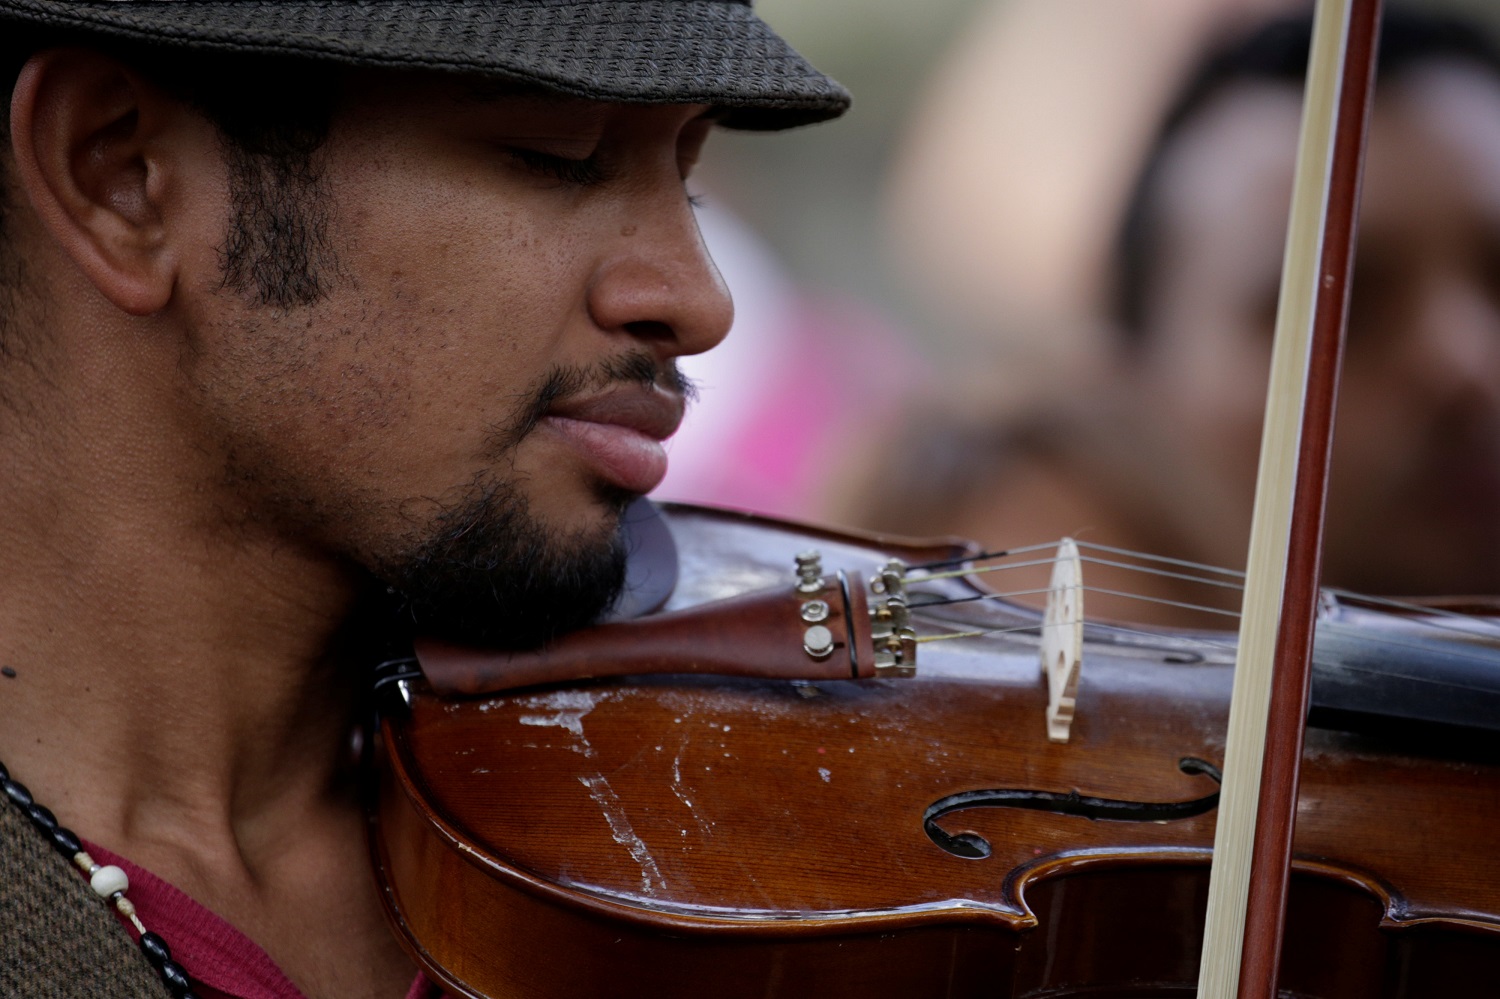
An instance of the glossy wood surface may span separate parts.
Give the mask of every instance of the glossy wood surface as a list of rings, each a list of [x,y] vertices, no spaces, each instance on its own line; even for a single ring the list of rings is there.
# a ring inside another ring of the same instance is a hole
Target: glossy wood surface
[[[974,809],[941,820],[946,831],[982,835],[993,855],[967,860],[941,850],[923,830],[923,812],[940,798],[967,790],[1008,788],[1147,802],[1179,802],[1213,793],[1212,779],[1178,769],[1187,757],[1220,762],[1231,674],[1229,651],[1195,649],[1179,635],[1088,646],[1070,743],[1047,742],[1046,695],[1033,634],[923,645],[916,679],[805,682],[693,676],[605,680],[448,701],[414,690],[410,717],[384,723],[385,781],[371,839],[389,910],[418,958],[457,995],[496,997],[763,996],[778,997],[1191,996],[1215,813],[1165,822],[1124,822],[1009,808]],[[1500,979],[1500,857],[1492,847],[1500,806],[1500,768],[1491,761],[1433,757],[1339,732],[1308,732],[1281,987],[1297,996],[1381,998],[1491,995]],[[684,557],[674,608],[786,583],[794,553],[816,545],[830,567],[867,577],[886,557],[883,548],[719,513],[679,509],[670,518]],[[919,633],[1034,621],[1033,612],[984,601],[919,614]]]

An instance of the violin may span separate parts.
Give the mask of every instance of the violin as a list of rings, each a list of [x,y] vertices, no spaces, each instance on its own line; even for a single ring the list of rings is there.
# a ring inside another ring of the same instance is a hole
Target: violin
[[[454,996],[771,997],[1171,996],[1194,995],[1233,669],[1233,635],[1114,627],[995,598],[973,568],[974,546],[846,535],[711,509],[673,506],[651,530],[683,554],[674,581],[658,553],[643,589],[671,587],[660,611],[565,637],[538,653],[480,653],[426,642],[388,677],[379,804],[371,813],[372,852],[388,914],[417,962]],[[1500,667],[1500,607],[1390,609],[1330,598],[1321,610],[1314,698],[1320,725],[1308,733],[1280,979],[1282,994],[1333,999],[1478,996],[1500,976],[1500,856],[1484,848],[1500,815]],[[1056,703],[1045,662],[1081,631],[1080,668],[1066,741],[1056,741]],[[1052,606],[1082,599],[1068,582]]]
[[[399,704],[382,715],[384,770],[370,837],[388,916],[417,962],[456,996],[961,996],[1442,997],[1491,992],[1500,958],[1500,862],[1475,847],[1500,812],[1491,608],[1458,623],[1450,608],[1401,608],[1320,599],[1316,585],[1326,479],[1380,0],[1320,0],[1316,15],[1239,638],[1084,627],[1077,556],[1063,547],[1044,615],[996,600],[969,574],[979,554],[968,547],[843,536],[684,508],[668,515],[684,556],[678,573],[654,570],[665,610],[578,634],[534,654],[483,653],[427,643],[380,680]],[[1310,707],[1327,727],[1304,730]]]

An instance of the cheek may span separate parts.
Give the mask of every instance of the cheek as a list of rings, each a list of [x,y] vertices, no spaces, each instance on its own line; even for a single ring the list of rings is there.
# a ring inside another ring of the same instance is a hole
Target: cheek
[[[467,160],[451,162],[436,157],[410,161],[377,161],[344,189],[359,192],[346,214],[348,254],[356,261],[357,280],[425,344],[435,341],[461,364],[511,364],[545,352],[581,311],[588,275],[587,240],[556,200],[533,191],[511,189]]]
[[[350,319],[353,349],[347,376],[377,398],[396,387],[409,399],[414,414],[452,435],[472,435],[474,427],[500,422],[561,358],[567,332],[581,311],[581,278],[571,252],[534,219],[520,212],[477,211],[466,191],[450,196],[423,195],[403,204],[399,211],[382,212],[380,226],[354,226],[348,258],[353,289],[366,293]]]

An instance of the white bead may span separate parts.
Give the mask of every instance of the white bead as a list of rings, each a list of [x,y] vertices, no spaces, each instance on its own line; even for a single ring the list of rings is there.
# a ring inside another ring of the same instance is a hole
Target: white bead
[[[108,865],[100,868],[93,874],[90,880],[91,886],[95,893],[104,898],[108,898],[118,892],[126,891],[129,886],[128,877],[122,869],[113,865]]]

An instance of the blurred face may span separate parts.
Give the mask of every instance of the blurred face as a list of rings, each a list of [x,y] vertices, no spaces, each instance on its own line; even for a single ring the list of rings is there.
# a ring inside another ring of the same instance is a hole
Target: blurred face
[[[187,278],[202,292],[193,327],[202,335],[184,362],[205,429],[205,449],[221,454],[238,519],[361,565],[404,594],[420,629],[456,638],[524,643],[595,616],[619,576],[618,515],[624,502],[651,489],[666,471],[661,440],[674,432],[684,403],[673,359],[717,344],[730,325],[731,305],[701,242],[683,183],[710,128],[702,107],[614,105],[567,99],[478,96],[457,82],[376,76],[356,87],[319,156],[327,294],[313,304],[273,308],[225,285],[215,259]]]
[[[1346,358],[1336,427],[1324,568],[1327,583],[1379,593],[1486,593],[1500,591],[1500,79],[1463,63],[1433,62],[1378,87],[1366,167]],[[1130,384],[1133,399],[1145,409],[1145,452],[1158,504],[1180,523],[1183,549],[1217,564],[1243,565],[1299,115],[1299,95],[1288,88],[1245,84],[1224,94],[1181,136],[1170,153],[1161,186],[1165,242],[1147,314],[1149,332]]]

